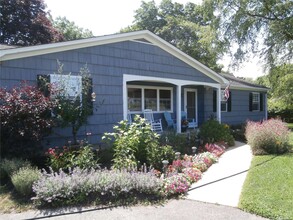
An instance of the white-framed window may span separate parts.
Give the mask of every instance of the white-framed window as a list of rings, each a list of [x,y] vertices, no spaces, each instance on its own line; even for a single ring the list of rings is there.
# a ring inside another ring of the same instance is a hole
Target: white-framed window
[[[221,90],[221,111],[223,112],[227,112],[227,104],[228,106],[227,101],[225,97],[225,93],[224,90]]]
[[[56,89],[58,90],[58,94],[71,100],[75,99],[78,95],[82,100],[82,78],[81,76],[63,75],[54,74],[50,74],[50,82],[53,86],[55,90]]]
[[[173,88],[167,87],[163,87],[143,86],[133,85],[129,85],[127,86],[128,102],[128,109],[132,112],[141,112],[145,109],[151,109],[155,112],[173,111]]]
[[[260,111],[260,93],[253,92],[252,95],[252,111]]]

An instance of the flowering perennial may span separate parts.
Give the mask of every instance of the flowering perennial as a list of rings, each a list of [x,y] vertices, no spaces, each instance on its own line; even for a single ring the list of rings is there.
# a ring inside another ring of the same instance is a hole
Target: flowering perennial
[[[105,195],[110,196],[118,196],[124,194],[129,194],[134,192],[148,194],[157,194],[160,190],[162,188],[163,180],[155,176],[151,173],[133,172],[132,173],[124,171],[112,170],[83,170],[79,168],[75,168],[67,174],[61,170],[57,173],[52,170],[49,173],[44,170],[40,178],[33,186],[33,190],[36,195],[33,199],[42,203],[43,204],[49,204],[65,202],[70,204],[74,203],[87,201],[88,195],[103,196]]]

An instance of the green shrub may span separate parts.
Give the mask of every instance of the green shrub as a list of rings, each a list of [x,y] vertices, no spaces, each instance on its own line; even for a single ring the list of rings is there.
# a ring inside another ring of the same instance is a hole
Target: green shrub
[[[233,146],[235,141],[232,135],[231,134],[229,127],[227,124],[220,124],[217,120],[211,119],[202,124],[202,125],[200,129],[200,136],[206,144],[207,143],[212,143],[224,141],[225,142],[230,146]]]
[[[81,146],[77,148],[75,147],[71,147],[63,146],[63,148],[59,148],[57,147],[53,148],[49,148],[47,154],[49,156],[48,165],[53,168],[52,169],[56,171],[60,169],[66,169],[75,167],[79,167],[83,169],[97,168],[98,166],[97,160],[94,150],[88,145],[86,146]]]
[[[3,159],[0,164],[0,182],[4,182],[8,181],[13,173],[17,171],[21,168],[23,167],[27,167],[31,166],[30,162],[26,160],[14,158],[12,159]]]
[[[177,133],[177,132],[173,130],[169,130],[164,132],[163,132],[159,140],[160,145],[169,145],[173,147],[174,151],[179,152],[183,155],[184,154],[191,154],[192,152],[192,147],[196,145],[196,139],[198,139],[198,134],[197,130],[191,130],[187,133]]]
[[[148,149],[148,164],[152,166],[154,168],[158,170],[162,170],[163,164],[162,166],[162,161],[164,160],[168,160],[170,164],[175,158],[175,152],[172,147],[172,146],[167,145],[165,146],[152,146],[149,148]]]
[[[27,197],[29,197],[33,193],[32,189],[33,183],[39,179],[41,174],[39,170],[37,168],[27,167],[23,167],[19,169],[19,170],[12,174],[11,179],[12,182],[16,191],[21,195]]]
[[[245,134],[247,140],[249,145],[251,146],[252,150],[255,155],[268,154],[279,154],[287,152],[289,149],[289,134],[290,134],[287,124],[278,119],[271,119],[261,122],[253,122],[251,121],[247,122]]]
[[[114,133],[107,133],[103,136],[103,140],[110,141],[113,146],[114,153],[113,164],[113,168],[118,169],[136,169],[140,165],[146,163],[149,165],[153,163],[153,156],[152,156],[154,149],[159,148],[159,144],[158,140],[159,136],[151,130],[150,124],[144,122],[146,120],[136,115],[133,121],[130,125],[125,121],[121,121],[118,126],[114,126]]]

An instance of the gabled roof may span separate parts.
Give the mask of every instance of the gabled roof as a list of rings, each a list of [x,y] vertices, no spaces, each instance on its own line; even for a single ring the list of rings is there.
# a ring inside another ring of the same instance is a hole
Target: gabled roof
[[[230,88],[233,89],[251,90],[252,91],[267,91],[270,89],[264,86],[252,83],[240,78],[236,77],[233,75],[229,74],[225,74],[221,73],[221,74],[224,78],[230,82]]]
[[[146,30],[140,31],[110,35],[90,38],[71,41],[55,43],[33,46],[4,50],[0,50],[0,61],[10,60],[15,59],[33,56],[65,51],[107,44],[125,41],[140,41],[150,43],[155,45],[176,57],[191,66],[200,71],[204,74],[216,81],[222,84],[227,84],[228,82],[226,79],[198,61],[181,51],[180,50],[151,32]]]

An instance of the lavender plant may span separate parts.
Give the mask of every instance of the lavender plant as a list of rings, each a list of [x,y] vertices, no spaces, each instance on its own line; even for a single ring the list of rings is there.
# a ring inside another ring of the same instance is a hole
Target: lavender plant
[[[91,196],[89,195],[96,195],[93,197],[101,197],[106,196],[111,197],[115,197],[123,195],[129,195],[133,193],[138,193],[152,195],[156,194],[160,191],[163,181],[150,172],[146,173],[142,172],[130,172],[115,170],[83,170],[79,168],[75,168],[67,174],[61,170],[57,173],[52,170],[49,172],[43,171],[40,178],[33,186],[33,191],[35,192],[36,196],[32,199],[42,204],[49,204],[54,205],[63,203],[68,204],[76,204],[87,201]]]

